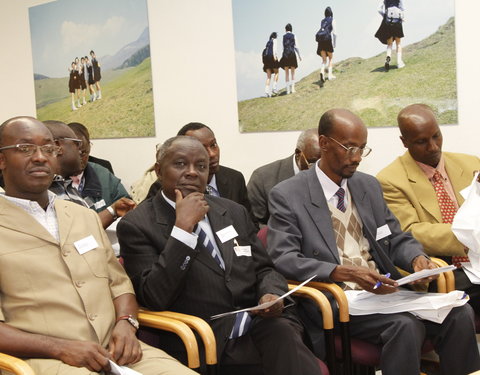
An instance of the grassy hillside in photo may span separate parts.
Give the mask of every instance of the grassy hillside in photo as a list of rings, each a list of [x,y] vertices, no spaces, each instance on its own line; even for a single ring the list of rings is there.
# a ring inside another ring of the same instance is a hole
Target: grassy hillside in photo
[[[296,93],[287,95],[283,89],[278,96],[271,98],[256,98],[242,101],[238,103],[240,130],[244,132],[299,130],[316,126],[320,117],[326,110],[337,107],[350,109],[362,118],[368,127],[396,126],[396,117],[400,109],[409,104],[420,102],[432,106],[438,115],[440,124],[457,124],[457,98],[454,18],[451,18],[445,25],[441,26],[437,32],[419,42],[404,47],[402,56],[407,66],[402,69],[396,69],[396,55],[394,50],[390,72],[384,70],[385,52],[368,59],[350,58],[334,64],[334,73],[337,78],[331,81],[326,81],[323,88],[319,87],[319,69],[295,83]],[[280,80],[284,80],[284,71],[280,69]]]
[[[147,58],[137,67],[120,70],[110,70],[102,73],[102,78],[100,82],[102,89],[102,99],[85,105],[73,112],[71,108],[71,101],[68,91],[68,78],[41,79],[35,82],[37,101],[37,117],[41,120],[53,119],[67,122],[79,122],[87,126],[93,139],[94,138],[141,137],[155,136],[152,83],[151,74],[151,59]],[[41,85],[38,90],[36,85]],[[87,92],[87,101],[89,96]]]

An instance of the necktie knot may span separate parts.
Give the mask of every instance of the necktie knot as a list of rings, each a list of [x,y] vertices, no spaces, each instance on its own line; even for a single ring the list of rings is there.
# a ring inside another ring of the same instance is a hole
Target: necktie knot
[[[345,203],[344,197],[345,199],[345,191],[344,189],[340,187],[335,194],[338,198],[337,209],[338,209],[343,212],[347,211],[346,210]]]
[[[220,196],[218,191],[212,186],[211,185],[207,185],[206,188],[206,190],[208,194],[214,196],[218,196],[216,197]]]

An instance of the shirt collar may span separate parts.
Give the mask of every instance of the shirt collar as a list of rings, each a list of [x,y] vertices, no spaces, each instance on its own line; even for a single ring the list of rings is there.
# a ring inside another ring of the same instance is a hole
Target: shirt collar
[[[319,166],[319,162],[315,162],[315,170],[319,181],[322,187],[326,200],[328,201],[335,195],[339,188],[339,186],[334,182],[321,170]],[[340,187],[347,191],[347,183],[348,179],[342,179]]]
[[[218,188],[216,182],[216,176],[215,173],[212,177],[211,181],[207,184],[211,186],[217,190],[218,192]]]
[[[443,178],[447,178],[447,175],[445,167],[445,162],[442,153],[442,155],[438,164],[435,168],[429,165],[422,163],[418,161],[415,161],[420,168],[424,173],[429,180],[431,180],[437,170],[440,173]]]
[[[296,154],[294,154],[293,157],[293,165],[294,175],[295,175],[300,172],[300,170],[297,164],[296,159]]]
[[[9,196],[8,196],[3,192],[1,192],[0,195],[12,203],[22,208],[26,209],[32,207],[40,207],[43,211],[43,208],[35,201]],[[52,192],[48,190],[47,190],[49,202],[47,208],[54,205],[57,195]]]
[[[163,197],[169,205],[171,205],[174,209],[175,211],[176,207],[176,203],[170,199],[165,195],[163,190],[162,189],[161,193]]]

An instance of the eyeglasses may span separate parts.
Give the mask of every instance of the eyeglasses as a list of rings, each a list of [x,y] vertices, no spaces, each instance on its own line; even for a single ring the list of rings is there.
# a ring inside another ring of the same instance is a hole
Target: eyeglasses
[[[47,144],[39,146],[34,144],[16,144],[2,147],[1,146],[0,151],[10,149],[14,149],[18,152],[22,154],[26,157],[31,157],[39,148],[43,155],[55,157],[58,154],[59,148],[57,145],[51,144]]]
[[[81,147],[82,143],[82,141],[83,140],[74,138],[68,137],[58,137],[54,139],[56,140],[54,141],[63,140],[68,140],[73,142],[78,146],[76,147]]]
[[[311,162],[308,160],[303,152],[304,151],[301,151],[300,156],[303,160],[308,169],[309,169],[314,165],[316,161],[313,161]]]
[[[372,149],[367,146],[361,147],[347,147],[342,144],[333,138],[328,136],[328,138],[332,140],[344,149],[346,150],[347,156],[351,157],[356,155],[360,153],[361,157],[365,157],[369,155],[372,150]]]

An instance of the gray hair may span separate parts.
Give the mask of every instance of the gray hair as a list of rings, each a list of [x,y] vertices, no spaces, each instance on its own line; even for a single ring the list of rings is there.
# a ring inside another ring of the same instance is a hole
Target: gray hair
[[[310,128],[312,129],[307,129],[303,131],[302,132],[299,136],[297,141],[296,148],[302,151],[304,150],[307,142],[311,137],[318,137],[318,130],[315,128]]]

